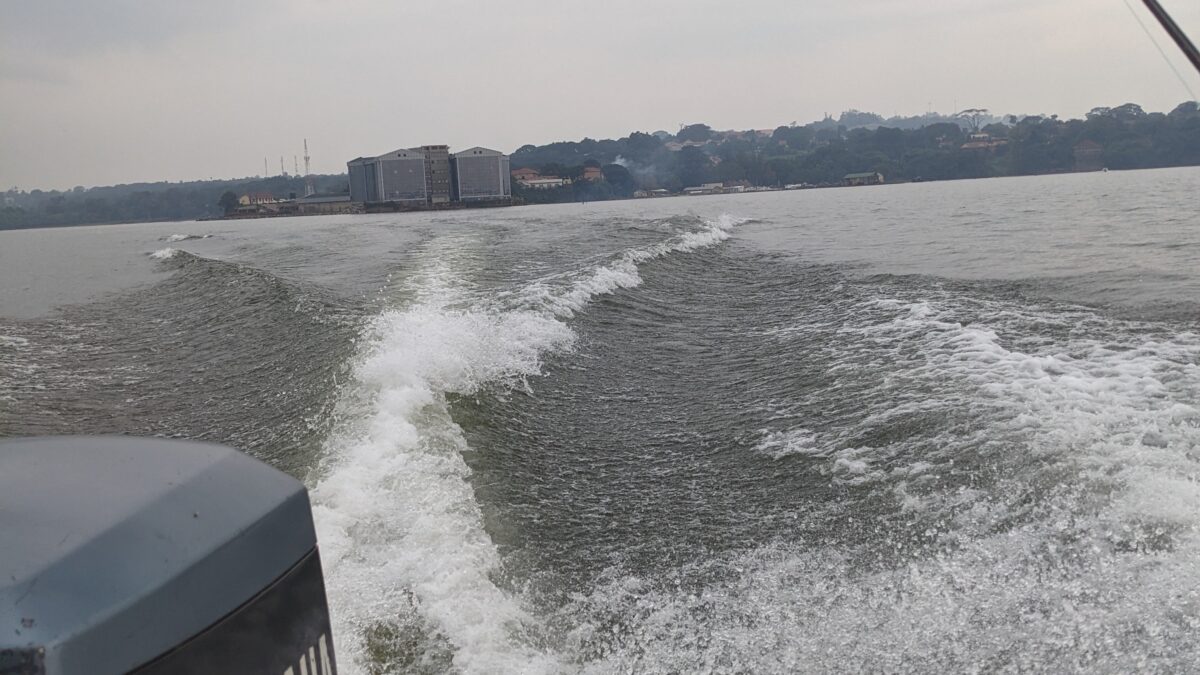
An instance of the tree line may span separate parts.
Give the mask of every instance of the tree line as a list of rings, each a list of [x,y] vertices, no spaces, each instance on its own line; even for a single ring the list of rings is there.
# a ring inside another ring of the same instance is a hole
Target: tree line
[[[1200,165],[1200,110],[1195,102],[1184,102],[1167,113],[1145,111],[1134,103],[1092,109],[1083,119],[1060,119],[1056,116],[997,116],[984,109],[968,109],[955,114],[884,118],[876,114],[854,110],[803,125],[793,123],[770,130],[718,131],[703,123],[685,125],[676,132],[636,132],[619,139],[589,139],[523,146],[511,155],[512,168],[526,167],[574,181],[570,185],[548,190],[533,190],[513,182],[514,196],[528,203],[605,200],[631,197],[639,190],[679,191],[686,187],[716,182],[752,186],[835,185],[848,173],[880,172],[888,182],[937,180],[1056,173],[1095,168],[1127,169]],[[302,177],[279,177],[174,183],[147,183],[62,191],[8,191],[0,208],[0,228],[191,219],[218,216],[229,206],[229,194],[268,192],[280,198],[304,193]],[[315,176],[318,193],[347,193],[346,174]],[[604,181],[580,181],[586,167],[600,167]]]
[[[142,183],[88,188],[80,186],[68,191],[42,190],[23,191],[11,190],[3,194],[4,202],[0,209],[0,229],[128,222],[144,222],[195,219],[220,216],[225,212],[221,197],[229,192],[239,195],[250,193],[270,193],[280,199],[304,194],[304,178],[296,176],[275,176],[271,177],[207,181]],[[316,192],[341,193],[348,192],[347,176],[341,175],[314,175]]]
[[[852,111],[805,125],[785,125],[769,131],[716,131],[704,124],[687,125],[674,134],[636,132],[618,140],[592,140],[523,146],[512,155],[512,165],[570,178],[578,176],[586,165],[602,166],[606,180],[612,173],[617,179],[606,186],[580,183],[554,190],[513,189],[529,201],[563,201],[625,197],[640,189],[663,189],[673,192],[692,186],[715,182],[752,186],[835,185],[848,173],[880,172],[888,182],[921,181],[1057,173],[1102,168],[1129,169],[1200,165],[1200,112],[1196,102],[1184,102],[1168,113],[1147,112],[1135,104],[1095,108],[1082,119],[1063,120],[1055,116],[996,117],[984,109],[967,109],[952,117],[927,116],[927,124],[916,125],[907,117],[903,128],[875,114]]]

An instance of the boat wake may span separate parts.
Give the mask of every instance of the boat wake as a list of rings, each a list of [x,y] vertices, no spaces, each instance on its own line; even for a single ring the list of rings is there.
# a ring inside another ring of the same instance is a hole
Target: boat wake
[[[500,556],[484,528],[484,515],[475,499],[463,453],[468,449],[460,428],[451,419],[448,395],[471,395],[487,385],[521,386],[524,379],[539,375],[545,356],[571,350],[576,336],[565,321],[598,296],[641,284],[637,265],[674,253],[684,253],[725,241],[738,220],[724,217],[655,245],[631,250],[571,275],[538,280],[504,299],[479,297],[465,282],[456,252],[472,248],[451,237],[432,240],[425,252],[426,266],[405,283],[412,302],[377,315],[363,337],[363,348],[340,406],[347,422],[330,437],[325,460],[312,479],[312,496],[341,661],[348,668],[384,663],[393,668],[413,670],[454,668],[466,672],[555,673],[565,669],[558,655],[544,643],[545,627],[513,596],[498,587],[493,578],[502,571]]]

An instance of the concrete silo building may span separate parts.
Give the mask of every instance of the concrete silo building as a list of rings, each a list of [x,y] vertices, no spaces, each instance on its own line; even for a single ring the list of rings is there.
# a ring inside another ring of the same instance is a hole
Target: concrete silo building
[[[480,147],[474,147],[451,155],[452,185],[453,200],[462,202],[479,201],[502,200],[511,198],[511,181],[508,156],[498,151]]]
[[[378,156],[352,160],[347,164],[350,181],[351,201],[366,203],[391,202],[416,204],[430,202],[426,156],[419,150],[401,149]]]

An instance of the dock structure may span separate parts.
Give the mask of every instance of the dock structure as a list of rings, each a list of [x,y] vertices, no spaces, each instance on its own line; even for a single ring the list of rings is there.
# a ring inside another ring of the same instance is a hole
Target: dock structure
[[[861,172],[859,173],[850,173],[845,175],[843,179],[843,185],[848,186],[879,185],[884,183],[884,178],[882,174],[878,172]]]

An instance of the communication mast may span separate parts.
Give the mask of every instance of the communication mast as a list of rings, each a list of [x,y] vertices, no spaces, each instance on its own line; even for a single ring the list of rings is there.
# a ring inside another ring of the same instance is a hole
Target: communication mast
[[[294,162],[294,173],[295,175],[299,175],[298,163],[298,160],[295,154],[293,158]]]
[[[281,172],[280,176],[287,177],[286,168],[285,170],[284,160],[283,156],[280,156],[280,166]]]
[[[269,175],[268,162],[266,157],[264,157],[264,169],[263,178],[265,178]]]
[[[315,194],[315,187],[313,178],[311,174],[310,165],[310,157],[307,145],[307,140],[305,137],[304,141],[305,177],[305,196],[307,197]]]

